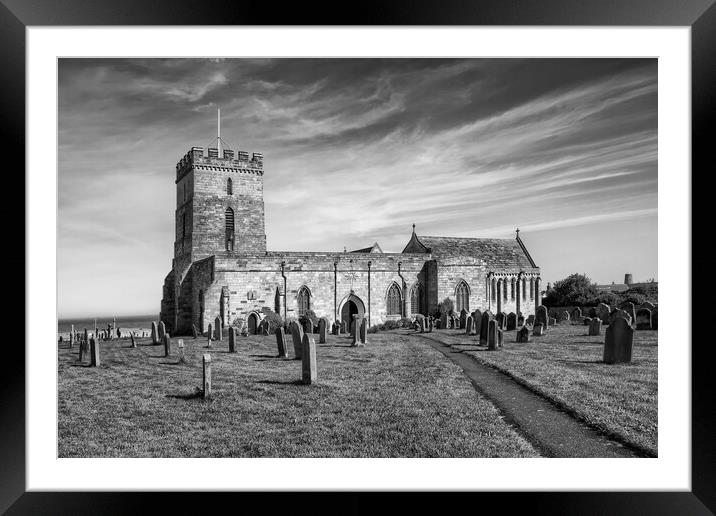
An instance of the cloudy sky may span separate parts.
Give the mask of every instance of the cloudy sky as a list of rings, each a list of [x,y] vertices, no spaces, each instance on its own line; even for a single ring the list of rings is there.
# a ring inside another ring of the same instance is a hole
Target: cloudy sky
[[[176,163],[192,145],[206,146],[216,137],[216,109],[222,108],[222,137],[233,149],[264,153],[266,230],[268,250],[351,250],[378,242],[385,252],[400,252],[410,237],[412,223],[422,235],[513,238],[516,226],[547,283],[581,271],[600,283],[621,282],[628,271],[639,281],[657,277],[657,62],[653,59],[145,59],[62,59],[59,68],[59,162],[58,291],[60,317],[158,313],[163,279],[170,270],[173,250]]]

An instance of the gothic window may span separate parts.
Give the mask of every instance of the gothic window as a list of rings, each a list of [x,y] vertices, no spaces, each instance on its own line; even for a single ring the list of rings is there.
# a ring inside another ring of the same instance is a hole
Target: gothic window
[[[516,282],[514,278],[512,278],[511,281],[511,300],[514,301],[515,299],[515,292]]]
[[[307,287],[304,286],[299,289],[297,297],[298,313],[299,317],[305,315],[306,311],[310,310],[310,292]]]
[[[227,194],[229,195],[233,195],[233,189],[232,180],[233,179],[229,178],[227,180]]]
[[[225,243],[227,251],[233,251],[234,247],[234,211],[230,207],[225,210],[225,230],[226,234]]]
[[[464,281],[460,281],[456,288],[456,311],[459,312],[464,309],[469,312],[469,290],[467,285]]]
[[[401,307],[400,290],[397,284],[393,283],[388,290],[387,297],[387,315],[401,315]]]
[[[423,292],[422,286],[419,282],[413,286],[411,293],[411,313],[416,314],[423,314],[423,302],[422,304]]]
[[[531,278],[530,281],[530,300],[533,300],[534,298],[534,288],[535,284],[534,282],[534,278]]]

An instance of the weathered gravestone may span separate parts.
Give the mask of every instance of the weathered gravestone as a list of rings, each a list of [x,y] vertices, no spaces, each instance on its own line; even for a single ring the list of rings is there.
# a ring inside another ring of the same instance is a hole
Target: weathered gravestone
[[[516,342],[520,343],[524,343],[529,342],[529,330],[526,326],[522,326],[516,333]]]
[[[598,317],[594,317],[590,322],[588,335],[591,336],[597,336],[601,334],[602,320]]]
[[[100,366],[100,360],[99,341],[94,338],[90,338],[90,365],[96,367]]]
[[[314,339],[310,338],[308,334],[304,334],[302,342],[303,347],[302,354],[302,380],[303,384],[310,385],[316,380],[317,375],[316,352],[316,347]]]
[[[89,345],[87,340],[81,340],[79,344],[79,353],[78,360],[79,362],[83,362],[85,358],[88,353],[88,347]]]
[[[326,343],[327,341],[328,329],[329,321],[323,316],[319,321],[319,343]]]
[[[313,333],[313,324],[312,322],[309,318],[305,317],[302,323],[302,329],[305,334],[309,334]]]
[[[157,323],[153,321],[152,320],[151,331],[151,336],[152,344],[155,345],[158,343],[158,332]]]
[[[482,314],[479,333],[480,337],[480,345],[487,345],[488,339],[488,325],[489,321],[494,320],[494,316],[489,310],[485,310]]]
[[[236,351],[236,341],[237,337],[236,332],[236,328],[232,327],[230,327],[228,331],[229,345],[229,352],[231,353],[235,353]]]
[[[465,333],[468,335],[472,335],[474,332],[474,326],[473,317],[471,316],[466,318],[465,325]]]
[[[535,323],[533,327],[533,336],[543,336],[544,334],[544,327],[543,323],[539,322],[541,323]]]
[[[534,324],[542,324],[543,328],[543,331],[547,329],[549,325],[548,316],[548,311],[546,307],[542,305],[537,307],[534,319]]]
[[[480,325],[482,316],[482,312],[478,309],[477,309],[472,312],[473,324],[473,330],[475,334],[479,335],[480,329]]]
[[[604,303],[599,303],[596,308],[596,315],[604,324],[608,324],[609,320],[609,316],[611,312],[610,306]]]
[[[627,302],[622,305],[622,309],[631,317],[631,320],[634,324],[636,320],[636,310],[635,306],[633,302]]]
[[[650,302],[644,302],[640,307],[640,309],[646,308],[652,311],[656,308],[656,307],[657,306]]]
[[[137,346],[136,347],[135,335],[133,331],[130,336],[131,340],[131,346],[132,348],[136,348]]]
[[[647,308],[640,308],[636,313],[636,330],[652,330],[652,311]]]
[[[517,327],[517,315],[513,312],[512,312],[507,315],[506,320],[506,330],[511,331],[511,330],[515,330]]]
[[[364,346],[367,342],[367,330],[368,328],[367,323],[367,319],[363,318],[361,322],[360,329],[360,335],[359,333],[360,343]]]
[[[534,325],[535,321],[535,315],[532,314],[527,317],[526,324],[530,325]]]
[[[488,350],[496,350],[502,346],[503,337],[503,333],[498,327],[498,323],[496,319],[491,319],[493,320],[488,321],[488,343],[487,341]]]
[[[425,333],[426,329],[425,326],[425,322],[424,318],[417,318],[416,321],[416,323],[418,327],[418,331],[421,333]]]
[[[582,312],[580,307],[577,307],[572,310],[571,316],[571,320],[575,322],[580,322],[582,318]]]
[[[211,346],[213,335],[214,337],[213,331],[213,327],[211,323],[208,324],[207,339],[207,347],[210,348]]]
[[[568,323],[570,320],[570,316],[569,312],[565,311],[563,311],[559,313],[559,322],[562,323]]]
[[[292,321],[290,327],[292,336],[292,340],[294,349],[295,359],[301,359],[303,346],[302,342],[303,338],[303,330],[300,324],[296,321]]]
[[[517,318],[517,327],[520,327],[525,325],[525,320],[524,316],[520,313],[518,313]]]
[[[207,353],[203,355],[202,359],[203,369],[203,398],[207,399],[211,397],[211,355]]]
[[[171,339],[169,333],[165,333],[163,339],[163,343],[164,347],[165,357],[169,357],[171,353]]]
[[[332,335],[336,336],[339,335],[339,325],[335,321],[332,323],[331,330]]]
[[[610,313],[609,324],[613,324],[614,320],[617,318],[621,318],[625,319],[630,326],[632,322],[632,319],[630,315],[625,311],[620,309],[616,309]]]
[[[163,338],[165,333],[166,333],[166,327],[164,322],[160,320],[158,327],[158,340],[157,344],[163,342]]]
[[[214,324],[214,340],[219,341],[223,341],[222,323],[221,319],[218,315],[215,319]]]
[[[177,343],[179,351],[179,363],[183,363],[182,364],[186,363],[186,361],[184,353],[184,343],[183,339],[178,339]]]
[[[443,313],[442,315],[441,313],[440,324],[440,329],[448,329],[449,327],[449,317],[447,313]]]
[[[593,319],[590,317],[585,317],[583,320],[584,325],[587,326],[591,323]]]
[[[74,325],[71,325],[71,329],[69,337],[69,347],[72,348],[73,348],[74,338],[75,331],[74,329]]]
[[[464,308],[460,311],[459,320],[459,328],[461,329],[465,329],[467,323],[468,313]]]
[[[633,329],[624,318],[617,318],[609,326],[606,331],[603,359],[606,364],[626,363],[630,363],[632,357]]]
[[[498,329],[504,330],[506,327],[506,315],[504,312],[500,312],[495,316],[495,320],[496,320],[498,325]]]
[[[285,333],[283,327],[279,326],[275,332],[277,344],[278,352],[278,356],[281,358],[287,358],[287,351],[285,339]]]

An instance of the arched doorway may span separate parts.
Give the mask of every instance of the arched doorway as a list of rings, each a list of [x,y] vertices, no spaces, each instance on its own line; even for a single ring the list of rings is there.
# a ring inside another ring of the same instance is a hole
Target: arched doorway
[[[353,316],[356,315],[365,316],[365,305],[361,299],[353,294],[349,294],[341,304],[340,315],[340,320],[346,323],[347,331],[350,331],[350,327],[353,320]]]
[[[252,314],[249,314],[247,322],[248,326],[248,333],[254,336],[257,332],[258,324],[258,318],[257,314],[254,313],[250,313]]]

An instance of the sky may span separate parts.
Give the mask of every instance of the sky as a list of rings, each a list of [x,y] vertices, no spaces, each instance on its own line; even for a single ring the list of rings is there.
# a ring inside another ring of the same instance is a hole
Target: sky
[[[216,138],[217,108],[221,109],[221,137],[232,149],[264,153],[264,188],[267,247],[275,251],[340,251],[366,247],[377,241],[384,252],[401,252],[416,225],[417,235],[469,237],[514,238],[516,227],[541,272],[544,285],[579,271],[598,283],[622,282],[627,271],[637,282],[657,277],[657,60],[649,59],[410,59],[60,59],[58,77],[58,307],[59,317],[158,314],[164,277],[170,271],[174,240],[175,164],[193,146],[207,146]]]

